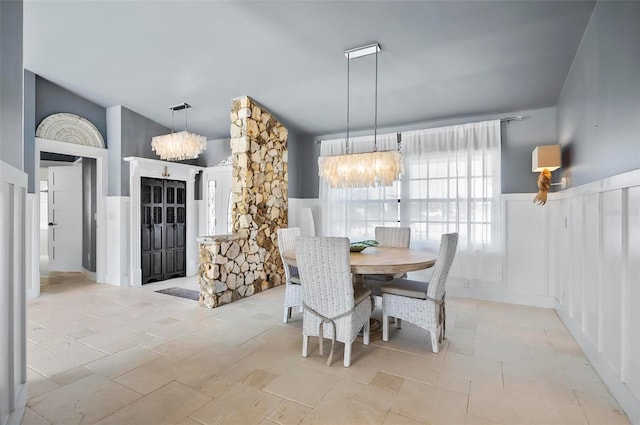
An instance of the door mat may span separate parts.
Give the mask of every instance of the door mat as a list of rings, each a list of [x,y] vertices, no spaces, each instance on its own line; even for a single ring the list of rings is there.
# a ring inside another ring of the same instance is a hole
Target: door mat
[[[179,287],[172,287],[156,291],[155,292],[179,297],[197,301],[199,300],[199,291],[187,289]]]

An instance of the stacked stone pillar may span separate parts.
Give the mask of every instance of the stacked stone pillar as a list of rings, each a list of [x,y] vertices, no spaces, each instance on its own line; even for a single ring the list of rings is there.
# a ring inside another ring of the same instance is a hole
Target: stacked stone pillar
[[[277,245],[277,229],[287,227],[288,213],[288,172],[287,129],[262,107],[248,96],[231,100],[231,143],[233,171],[232,184],[232,208],[233,238],[206,238],[201,240],[200,271],[200,304],[211,308],[284,283],[284,271]]]

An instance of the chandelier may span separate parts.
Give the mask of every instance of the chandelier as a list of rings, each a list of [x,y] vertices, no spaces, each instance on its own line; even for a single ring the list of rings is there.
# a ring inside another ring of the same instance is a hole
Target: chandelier
[[[347,58],[347,129],[345,147],[345,154],[332,156],[322,156],[318,158],[319,175],[325,179],[332,188],[361,188],[379,186],[390,186],[397,180],[404,171],[400,152],[396,150],[382,151],[377,151],[377,91],[378,69],[378,53],[382,50],[377,42],[372,44],[344,51]],[[349,117],[350,113],[349,104],[350,92],[349,88],[350,74],[349,60],[376,53],[375,68],[375,101],[374,124],[374,152],[358,153],[349,153]]]
[[[186,103],[182,103],[169,107],[172,111],[172,132],[169,134],[153,137],[151,142],[152,150],[158,154],[162,160],[178,160],[193,159],[197,158],[202,151],[206,149],[206,137],[187,131],[187,110],[192,106]],[[185,130],[174,133],[174,112],[185,109]]]

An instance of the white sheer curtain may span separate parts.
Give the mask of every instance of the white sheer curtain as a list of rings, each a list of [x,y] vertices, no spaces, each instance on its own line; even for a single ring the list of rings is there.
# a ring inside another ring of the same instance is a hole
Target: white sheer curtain
[[[402,150],[405,163],[405,173],[402,178],[401,223],[412,228],[412,245],[436,248],[442,234],[455,231],[459,232],[459,247],[450,275],[455,284],[467,286],[477,282],[500,285],[502,280],[502,252],[500,186],[501,149],[500,122],[497,120],[402,133]]]
[[[353,241],[365,240],[374,238],[374,230],[376,226],[398,226],[399,212],[398,201],[400,196],[398,181],[392,187],[360,188],[356,189],[348,188],[332,188],[320,177],[320,197],[322,205],[323,236],[347,236]],[[321,156],[340,155],[346,152],[345,138],[321,141]],[[350,139],[349,147],[350,153],[372,152],[374,148],[374,136],[364,136]],[[391,150],[397,150],[397,133],[378,135],[376,142],[378,151]]]

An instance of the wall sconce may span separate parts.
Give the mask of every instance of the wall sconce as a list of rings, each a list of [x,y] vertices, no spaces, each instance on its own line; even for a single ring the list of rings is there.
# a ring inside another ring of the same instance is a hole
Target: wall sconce
[[[547,193],[551,185],[560,185],[562,190],[566,188],[566,178],[562,178],[560,183],[551,183],[551,172],[561,167],[561,144],[549,145],[537,146],[532,153],[532,172],[540,172],[537,181],[539,190],[533,202],[539,205],[546,205],[547,197]]]

